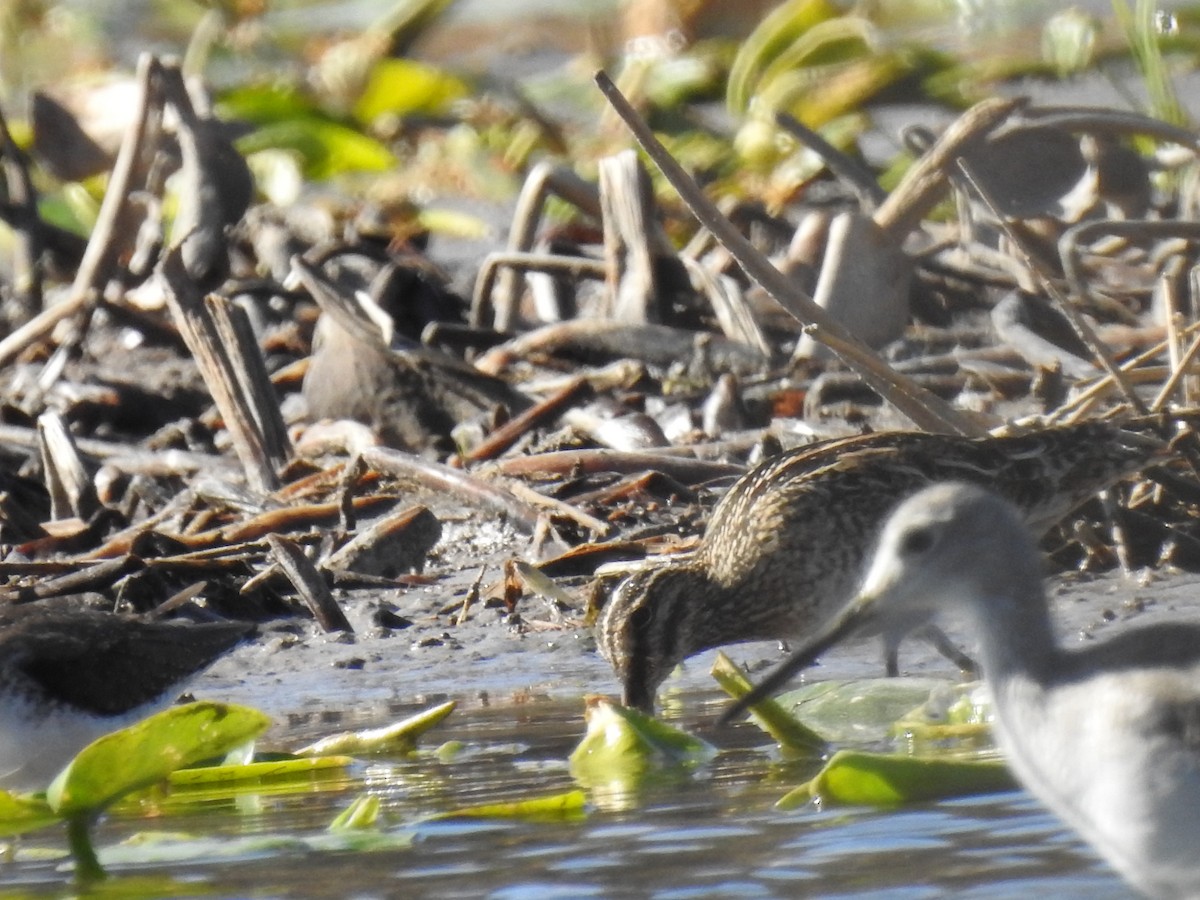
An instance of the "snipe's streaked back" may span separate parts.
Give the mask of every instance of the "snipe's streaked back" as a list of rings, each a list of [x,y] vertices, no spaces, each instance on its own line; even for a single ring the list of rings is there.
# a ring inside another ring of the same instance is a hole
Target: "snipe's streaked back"
[[[987,485],[1017,505],[1032,528],[1040,534],[1088,498],[1164,454],[1162,443],[1111,424],[1093,422],[1017,436],[975,439],[915,432],[891,432],[837,439],[787,452],[760,465],[739,480],[717,504],[697,551],[634,573],[614,591],[601,613],[596,629],[600,649],[617,671],[626,704],[652,710],[657,687],[680,661],[707,648],[754,640],[803,639],[839,608],[857,587],[863,560],[882,519],[903,497],[931,483],[952,479]],[[905,634],[927,623],[916,620],[898,624],[883,634],[888,671],[895,672],[897,647]],[[938,631],[930,632],[946,654],[953,651]]]
[[[1035,540],[1015,507],[979,486],[951,483],[927,488],[901,504],[887,522],[858,597],[728,714],[768,693],[851,631],[948,611],[962,611],[977,633],[984,676],[993,700],[995,735],[1012,769],[1025,786],[1093,845],[1137,890],[1156,898],[1200,897],[1200,624],[1173,623],[1128,630],[1106,641],[1064,650],[1054,639]]]
[[[0,612],[0,787],[25,790],[45,788],[56,773],[84,746],[104,734],[127,725],[171,702],[187,681],[249,635],[253,627],[242,623],[183,624],[145,621],[119,615],[85,611],[44,611],[35,607],[17,607]]]

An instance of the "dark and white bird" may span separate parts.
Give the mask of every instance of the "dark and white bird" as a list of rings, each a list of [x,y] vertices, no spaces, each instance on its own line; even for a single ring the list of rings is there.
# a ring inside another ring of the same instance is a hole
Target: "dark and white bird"
[[[0,788],[12,790],[42,790],[78,751],[100,736],[126,726],[174,701],[186,682],[249,635],[253,628],[243,623],[173,624],[91,611],[44,611],[35,607],[13,607],[0,612]]]

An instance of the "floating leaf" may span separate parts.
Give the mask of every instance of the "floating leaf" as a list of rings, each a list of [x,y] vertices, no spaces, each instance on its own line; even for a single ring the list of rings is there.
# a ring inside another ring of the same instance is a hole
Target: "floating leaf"
[[[1018,785],[1006,766],[1001,760],[959,759],[942,756],[913,756],[840,750],[814,778],[783,797],[777,804],[782,809],[794,808],[814,799],[823,804],[890,806],[968,795],[1014,790]]]
[[[783,747],[796,752],[819,756],[826,751],[826,741],[818,734],[807,727],[786,711],[777,700],[769,698],[749,708],[755,722]],[[718,654],[711,670],[711,674],[722,688],[736,700],[750,692],[751,683],[723,652]]]
[[[615,807],[629,806],[633,793],[651,775],[675,775],[709,761],[717,751],[708,743],[639,712],[616,704],[604,697],[592,696],[586,699],[587,733],[569,757],[570,773],[600,800]]]
[[[36,830],[59,821],[60,818],[43,798],[32,795],[16,795],[0,790],[0,837],[8,837]]]
[[[199,787],[212,788],[242,784],[249,782],[260,783],[285,781],[290,780],[309,781],[314,773],[344,769],[354,762],[349,756],[330,756],[318,758],[290,758],[239,764],[210,766],[180,769],[169,774],[168,783],[173,787]]]
[[[456,707],[455,701],[449,701],[394,724],[380,728],[332,735],[296,751],[299,756],[321,756],[335,754],[355,756],[385,754],[399,755],[412,752],[416,746],[417,738],[447,717]]]
[[[387,114],[402,116],[418,114],[435,115],[444,113],[451,103],[468,95],[470,89],[462,80],[435,67],[409,59],[388,58],[380,60],[373,66],[365,86],[354,108],[354,115],[360,122],[369,125],[379,117]]]
[[[367,794],[357,797],[348,808],[341,812],[330,825],[328,830],[332,832],[347,831],[357,831],[374,829],[378,823],[381,802],[379,796]]]
[[[176,706],[151,716],[134,725],[102,737],[85,747],[54,780],[46,794],[50,808],[65,817],[97,812],[128,792],[163,781],[173,771],[220,754],[258,735],[268,727],[271,719],[260,711],[241,706],[205,701]]]
[[[587,797],[581,789],[528,800],[481,805],[457,809],[436,818],[492,818],[538,820],[578,819],[584,816],[587,806]]]
[[[930,723],[931,719],[917,717],[914,710],[932,705],[942,713],[956,697],[954,686],[941,679],[915,678],[872,678],[855,680],[835,680],[815,682],[781,695],[777,700],[781,707],[800,719],[826,741],[839,743],[881,741],[895,734],[897,721]]]

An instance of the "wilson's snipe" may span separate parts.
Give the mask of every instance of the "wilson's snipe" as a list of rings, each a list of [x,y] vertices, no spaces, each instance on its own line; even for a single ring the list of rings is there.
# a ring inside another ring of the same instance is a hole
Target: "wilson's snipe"
[[[982,669],[993,702],[995,734],[1010,766],[1027,788],[1079,832],[1139,891],[1150,897],[1200,897],[1200,629],[1196,623],[1166,623],[1125,631],[1112,639],[1068,650],[1056,644],[1041,578],[1041,559],[1033,536],[1013,506],[980,486],[950,483],[926,488],[900,505],[887,522],[857,598],[753,692],[765,694],[847,634],[867,625],[882,628],[947,611],[961,611],[978,636]]]
[[[902,498],[931,483],[952,479],[987,485],[1018,506],[1030,527],[1040,534],[1089,497],[1166,453],[1161,443],[1110,424],[1092,422],[1018,436],[976,439],[914,432],[890,432],[833,440],[791,451],[766,462],[740,479],[717,504],[698,550],[634,573],[617,588],[601,612],[596,630],[600,649],[617,671],[626,704],[651,711],[658,686],[680,661],[702,650],[737,642],[804,638],[844,604],[857,585],[865,555],[884,515]],[[908,632],[926,625],[923,618],[890,626],[883,634],[888,672],[895,673],[898,643]],[[960,665],[968,663],[935,628],[928,636]]]
[[[241,623],[179,624],[146,621],[113,614],[85,611],[43,611],[34,607],[18,607],[0,613],[0,785],[12,789],[42,789],[81,748],[102,735],[125,726],[168,704],[188,680],[250,634],[251,627]]]

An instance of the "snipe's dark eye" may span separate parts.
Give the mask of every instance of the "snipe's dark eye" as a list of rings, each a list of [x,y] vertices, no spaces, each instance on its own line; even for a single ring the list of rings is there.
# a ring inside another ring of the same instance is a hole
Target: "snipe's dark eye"
[[[900,541],[899,552],[904,555],[920,555],[929,550],[934,544],[935,536],[932,530],[928,528],[916,528],[905,533]]]

